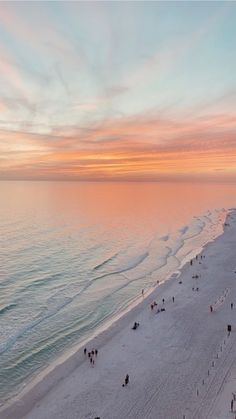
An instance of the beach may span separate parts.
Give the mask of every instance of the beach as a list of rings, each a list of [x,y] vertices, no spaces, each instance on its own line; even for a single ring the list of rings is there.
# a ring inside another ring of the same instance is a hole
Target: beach
[[[40,376],[8,406],[3,408],[0,414],[1,419],[43,419],[93,419],[97,417],[101,419],[143,418],[148,419],[195,419],[218,419],[235,418],[234,413],[230,412],[231,394],[235,390],[236,336],[235,314],[236,306],[236,270],[235,253],[236,231],[236,214],[233,210],[228,216],[224,229],[224,233],[211,243],[207,244],[200,255],[184,266],[179,277],[174,277],[157,287],[152,294],[144,297],[140,303],[111,326],[86,344],[87,350],[98,349],[98,353],[93,366],[89,361],[82,348],[54,368],[47,374]],[[129,374],[129,384],[123,387],[125,375]],[[135,321],[141,325],[135,330],[131,330]],[[152,310],[150,306],[155,300],[158,305]],[[227,327],[230,323],[232,331],[228,334]],[[236,401],[233,406],[236,412]]]
[[[4,1],[0,6],[0,198],[0,419],[236,419],[236,107],[236,1],[23,1]]]

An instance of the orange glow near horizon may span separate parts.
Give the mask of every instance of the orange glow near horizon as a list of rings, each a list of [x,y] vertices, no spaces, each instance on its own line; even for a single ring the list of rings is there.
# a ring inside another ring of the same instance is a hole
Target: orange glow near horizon
[[[232,115],[214,115],[208,117],[185,121],[151,120],[119,120],[86,130],[75,128],[70,130],[60,129],[56,130],[49,135],[26,133],[7,130],[0,130],[1,161],[0,178],[51,179],[106,180],[155,180],[172,178],[205,177],[217,177],[236,178],[236,145],[235,138],[236,118]]]
[[[87,2],[63,2],[3,2],[0,6],[0,180],[34,180],[145,181],[202,179],[236,181],[236,70],[235,50],[236,46],[236,2],[210,2],[206,5],[199,2]]]

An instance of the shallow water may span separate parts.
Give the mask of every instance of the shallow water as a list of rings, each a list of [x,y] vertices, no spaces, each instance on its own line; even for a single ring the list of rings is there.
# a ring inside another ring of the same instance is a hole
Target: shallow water
[[[25,182],[0,182],[1,201],[0,213],[0,398],[2,402],[17,392],[36,371],[47,365],[66,349],[90,336],[94,330],[127,308],[140,294],[142,289],[150,289],[180,267],[182,261],[189,257],[194,249],[199,249],[207,242],[221,233],[225,215],[225,209],[236,206],[236,186],[227,184],[153,183],[101,183]]]

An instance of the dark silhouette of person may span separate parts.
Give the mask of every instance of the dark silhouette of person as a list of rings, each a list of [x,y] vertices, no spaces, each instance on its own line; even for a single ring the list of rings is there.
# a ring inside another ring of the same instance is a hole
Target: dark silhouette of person
[[[95,354],[97,357],[98,354],[98,350],[96,348],[95,350]]]
[[[173,304],[175,300],[175,299],[174,295],[172,298]]]
[[[88,349],[84,348],[84,355],[86,355],[87,350]]]
[[[126,374],[125,381],[125,385],[128,385],[129,381],[129,376],[130,375]]]
[[[233,308],[233,303],[231,303],[231,311]]]

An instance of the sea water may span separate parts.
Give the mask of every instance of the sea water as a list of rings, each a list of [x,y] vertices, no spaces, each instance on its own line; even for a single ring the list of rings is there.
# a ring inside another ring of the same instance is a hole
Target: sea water
[[[232,184],[196,183],[107,183],[48,182],[0,182],[0,391],[0,403],[18,393],[33,376],[74,345],[80,343],[129,307],[140,297],[143,288],[146,292],[178,270],[192,255],[221,233],[228,208],[236,206],[236,186]]]

